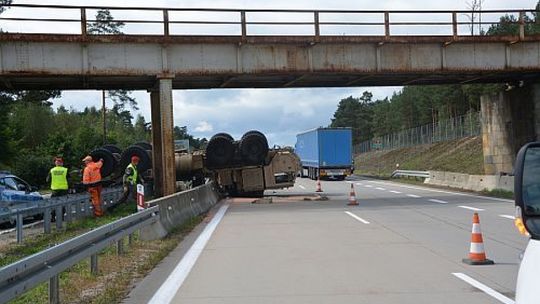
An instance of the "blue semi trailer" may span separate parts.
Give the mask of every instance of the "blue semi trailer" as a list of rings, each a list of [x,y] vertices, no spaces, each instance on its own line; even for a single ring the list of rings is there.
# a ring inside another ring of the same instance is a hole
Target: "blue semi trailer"
[[[319,128],[304,132],[297,135],[297,141],[295,147],[295,151],[301,161],[301,167],[300,176],[315,179],[319,177],[322,179],[326,178],[342,180],[347,176],[352,174],[353,168],[352,143],[352,132],[351,128]]]

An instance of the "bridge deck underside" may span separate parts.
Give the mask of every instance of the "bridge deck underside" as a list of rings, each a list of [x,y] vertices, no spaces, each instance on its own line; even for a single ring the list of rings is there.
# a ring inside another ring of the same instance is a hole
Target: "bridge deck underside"
[[[249,37],[243,43],[239,38],[221,37],[185,37],[168,38],[152,37],[94,36],[83,39],[78,36],[0,34],[0,89],[152,89],[159,78],[171,78],[175,89],[322,87],[417,85],[428,84],[507,82],[536,79],[540,76],[540,36],[529,37],[522,41],[513,41],[504,37],[490,37],[449,41],[447,37],[395,37],[386,41],[380,37],[322,37],[322,41],[312,42],[310,37]]]
[[[293,75],[289,74],[241,75],[181,75],[173,78],[173,89],[241,88],[295,88],[318,87],[341,87],[418,85],[491,83],[503,83],[521,81],[536,80],[540,79],[540,71],[525,71],[510,73],[475,73],[419,74],[390,72],[377,74],[340,74],[318,73]],[[97,89],[120,89],[145,90],[154,87],[156,82],[156,76],[111,76],[47,75],[39,76],[19,75],[3,75],[0,79],[0,90],[23,89],[60,89],[64,90]]]

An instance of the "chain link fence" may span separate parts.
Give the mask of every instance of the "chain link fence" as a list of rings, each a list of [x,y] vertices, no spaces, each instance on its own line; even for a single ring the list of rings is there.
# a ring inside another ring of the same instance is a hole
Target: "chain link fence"
[[[438,142],[452,140],[467,137],[480,135],[482,131],[481,126],[481,119],[480,112],[470,112],[467,114],[440,121],[433,124],[428,124],[390,134],[388,134],[365,141],[355,146],[354,149],[355,154],[364,153],[376,150],[389,150],[406,147],[424,144],[430,144]]]

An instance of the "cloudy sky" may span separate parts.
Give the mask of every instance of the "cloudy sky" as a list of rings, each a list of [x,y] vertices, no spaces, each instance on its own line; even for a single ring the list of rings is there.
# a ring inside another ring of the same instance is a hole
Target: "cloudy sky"
[[[400,89],[399,87],[359,87],[355,88],[279,89],[248,89],[176,90],[173,95],[175,125],[187,126],[190,133],[197,137],[209,137],[216,132],[228,132],[237,138],[250,129],[256,129],[266,133],[271,144],[286,145],[293,145],[298,132],[317,127],[328,125],[340,99],[350,96],[360,96],[364,90],[372,91],[374,98],[383,98]],[[470,0],[382,0],[378,1],[366,0],[301,0],[297,1],[285,0],[195,0],[180,1],[160,0],[149,1],[95,0],[91,2],[75,0],[40,1],[14,0],[14,3],[60,4],[67,5],[144,6],[167,7],[230,8],[309,9],[370,10],[436,10],[467,9]],[[101,93],[97,91],[64,91],[61,98],[53,102],[55,107],[62,105],[79,109],[89,106],[101,107]],[[534,8],[537,0],[484,0],[483,9],[507,9]],[[133,93],[139,104],[140,110],[133,112],[134,116],[140,113],[150,120],[149,94],[143,91],[137,91]],[[43,13],[38,11],[12,9],[7,11],[2,15],[11,17],[26,14],[43,17]],[[10,30],[20,30],[20,25],[2,23],[1,27]],[[50,31],[71,31],[71,29],[51,26]],[[40,25],[27,24],[28,28],[37,29],[43,31]]]

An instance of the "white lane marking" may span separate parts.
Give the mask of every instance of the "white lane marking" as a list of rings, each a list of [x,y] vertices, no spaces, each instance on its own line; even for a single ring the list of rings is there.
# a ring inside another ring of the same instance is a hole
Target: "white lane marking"
[[[475,211],[484,211],[484,209],[477,208],[468,206],[457,206],[460,208],[467,209]]]
[[[347,211],[345,211],[345,213],[359,221],[365,224],[370,224],[370,222],[363,219],[357,216],[351,212]]]
[[[389,191],[392,193],[399,194],[403,193],[401,192],[392,190],[393,191]]]
[[[463,193],[446,191],[440,190],[436,190],[429,188],[420,187],[416,187],[404,185],[397,183],[393,183],[374,181],[366,180],[366,181],[385,185],[394,186],[411,189],[427,191],[439,193],[458,195],[471,197],[476,198],[505,202],[510,202],[514,203],[514,201],[513,200],[490,197],[488,197],[479,195],[475,195]]]
[[[430,202],[433,202],[442,204],[446,204],[449,202],[445,201],[436,199],[429,199]]]
[[[230,204],[224,204],[218,211],[210,222],[205,228],[182,259],[151,299],[148,303],[155,304],[170,303],[178,291],[189,274],[217,226],[223,217]]]
[[[459,195],[472,197],[495,201],[513,203],[514,201],[512,200],[501,198],[484,196],[480,195],[476,195],[464,193],[447,191],[440,190],[436,190],[429,188],[419,187],[415,187],[403,185],[397,183],[379,182],[377,181],[369,181],[369,182],[386,185],[399,187],[411,189],[427,191],[441,193]]]
[[[356,185],[360,186],[364,185],[361,183],[356,183]]]
[[[501,302],[507,304],[515,304],[515,301],[505,296],[491,288],[470,277],[465,274],[461,273],[452,273],[452,276],[453,275],[469,284]]]
[[[377,190],[383,190],[383,191],[387,189],[380,187],[376,187]]]
[[[416,198],[420,198],[422,197],[417,195],[411,194],[407,194],[408,197]]]
[[[509,215],[499,215],[499,217],[505,218],[513,220],[515,220],[515,216]]]
[[[305,190],[307,188],[302,185],[298,185],[301,189]]]
[[[369,185],[365,185],[365,187],[369,188],[373,188],[373,186]]]

